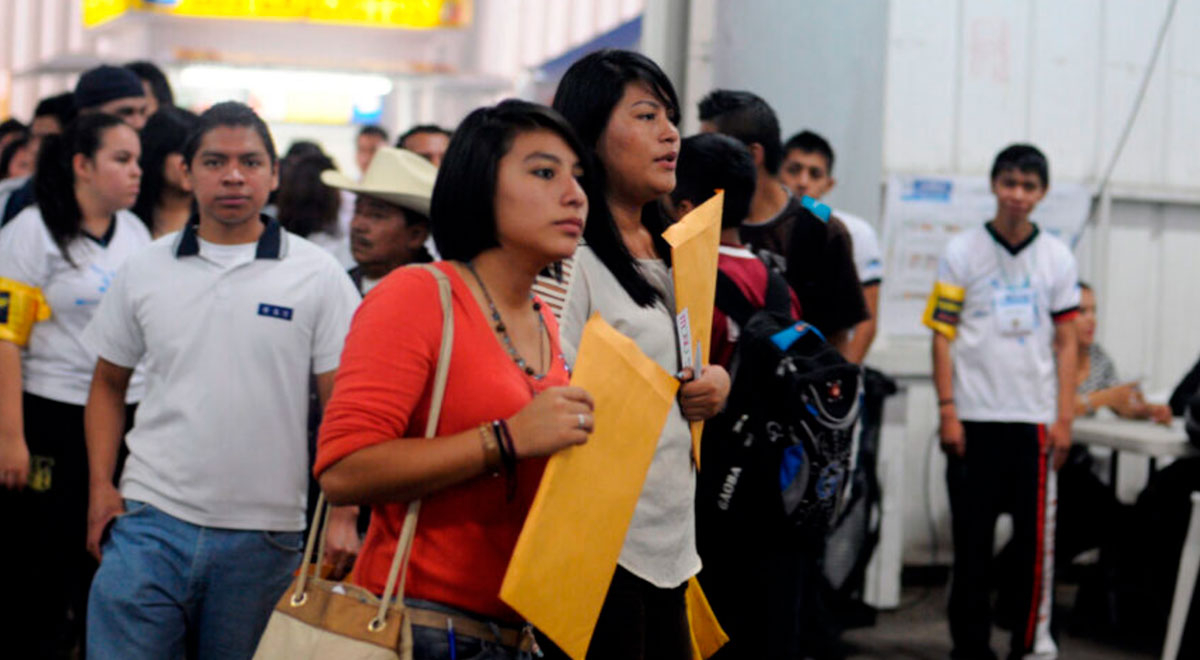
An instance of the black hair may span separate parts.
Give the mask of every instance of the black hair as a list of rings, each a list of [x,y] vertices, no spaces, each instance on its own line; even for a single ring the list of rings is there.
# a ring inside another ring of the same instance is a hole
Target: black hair
[[[1030,144],[1013,144],[1002,150],[996,157],[990,173],[990,178],[993,182],[1004,172],[1015,170],[1028,174],[1036,174],[1041,180],[1043,188],[1048,188],[1050,183],[1048,161],[1045,155],[1036,147]]]
[[[29,146],[32,138],[28,133],[23,133],[10,141],[0,152],[0,180],[8,178],[8,170],[14,158],[20,150]]]
[[[304,157],[318,155],[326,155],[320,145],[310,140],[302,139],[291,142],[283,156],[283,160],[290,161],[297,160]]]
[[[280,158],[278,162],[278,172],[280,183],[287,176],[289,168],[296,162],[303,158],[311,156],[327,156],[320,145],[312,140],[300,139],[290,143],[287,150]],[[277,205],[280,188],[278,185],[268,196],[268,205]]]
[[[798,150],[807,154],[815,153],[824,157],[826,161],[826,174],[832,174],[835,158],[834,152],[828,141],[820,135],[808,130],[804,130],[794,135],[788,139],[783,148],[784,155],[794,150]]]
[[[1077,285],[1081,290],[1094,291],[1093,287],[1088,283],[1081,280],[1077,282]]]
[[[142,80],[149,83],[151,91],[160,107],[174,106],[174,95],[166,76],[160,68],[151,62],[147,61],[135,61],[126,64],[125,68],[133,72]]]
[[[149,118],[140,134],[142,147],[140,163],[143,174],[138,198],[131,210],[153,231],[154,211],[160,202],[165,182],[163,170],[167,157],[172,154],[182,154],[184,146],[197,121],[197,116],[192,112],[173,106],[164,106]]]
[[[0,138],[11,133],[23,133],[27,132],[27,128],[24,124],[17,120],[12,118],[0,122]]]
[[[358,137],[361,137],[365,135],[370,135],[379,137],[385,142],[387,142],[389,138],[387,131],[379,125],[372,124],[370,125],[366,125],[361,128],[358,133]]]
[[[718,89],[711,92],[699,102],[699,117],[701,121],[712,122],[719,132],[738,139],[748,146],[755,143],[760,144],[764,152],[764,167],[770,175],[777,174],[783,155],[780,126],[776,114],[765,100],[751,92],[723,90]]]
[[[327,170],[335,170],[336,166],[332,159],[323,154],[309,154],[290,161],[287,168],[281,173],[277,199],[277,217],[285,229],[302,237],[318,232],[337,234],[340,193],[335,189],[324,184],[321,180],[321,173]]]
[[[185,162],[189,169],[205,135],[219,127],[250,127],[259,135],[273,167],[277,164],[277,156],[273,139],[264,121],[247,105],[234,101],[226,101],[214,105],[200,115],[193,130],[185,144],[182,152]]]
[[[750,152],[741,142],[723,134],[697,134],[684,139],[681,144],[676,174],[677,184],[670,198],[676,203],[686,200],[697,206],[709,199],[717,189],[723,189],[725,194],[722,210],[722,229],[737,228],[749,213],[751,203],[755,190],[757,170]]]
[[[403,143],[410,137],[417,134],[426,133],[442,134],[448,137],[453,137],[453,132],[440,126],[433,124],[420,124],[412,127],[397,138],[395,145],[398,148],[403,148]]]
[[[584,164],[584,182],[590,173],[585,158],[586,151],[568,122],[554,110],[542,105],[509,98],[495,106],[479,108],[466,117],[452,136],[432,193],[430,216],[433,237],[438,251],[444,259],[467,262],[485,250],[498,246],[494,203],[499,162],[511,147],[514,139],[520,133],[537,130],[549,130],[561,137]]]
[[[585,56],[570,67],[561,79],[552,104],[572,125],[588,149],[587,159],[595,164],[587,193],[591,201],[584,236],[586,243],[637,304],[644,307],[652,305],[662,297],[657,289],[642,275],[617,228],[606,200],[607,176],[595,150],[614,109],[623,97],[627,84],[637,82],[644,83],[660,98],[671,121],[677,124],[679,116],[677,95],[672,83],[658,65],[644,55],[626,50],[604,49]],[[651,236],[657,253],[670,265],[670,248],[661,235],[669,223],[658,202],[654,201],[643,206],[641,220]]]
[[[66,260],[74,267],[67,247],[71,241],[80,234],[82,215],[74,189],[75,180],[73,165],[74,156],[80,154],[88,158],[93,158],[103,142],[104,133],[116,127],[128,126],[122,119],[103,113],[90,113],[77,118],[68,125],[63,134],[46,136],[40,147],[34,179],[34,195],[43,220],[52,238]]]
[[[56,118],[63,129],[74,119],[77,113],[73,92],[66,92],[60,94],[44,98],[39,101],[34,112],[34,118],[52,116]]]

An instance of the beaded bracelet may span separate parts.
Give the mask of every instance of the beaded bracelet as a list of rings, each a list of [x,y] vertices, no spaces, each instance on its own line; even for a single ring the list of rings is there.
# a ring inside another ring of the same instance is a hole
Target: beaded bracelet
[[[488,424],[481,424],[478,428],[484,453],[485,461],[485,471],[490,472],[493,476],[497,476],[504,465],[501,447],[494,435],[490,432]]]

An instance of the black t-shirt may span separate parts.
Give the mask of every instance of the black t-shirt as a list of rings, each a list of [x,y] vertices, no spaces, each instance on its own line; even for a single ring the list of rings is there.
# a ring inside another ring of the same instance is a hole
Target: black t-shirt
[[[787,261],[786,278],[800,301],[804,319],[828,336],[851,328],[869,317],[853,258],[852,241],[844,225],[834,217],[825,222],[802,206],[800,198],[790,194],[788,202],[776,217],[762,223],[741,225],[741,239],[757,250],[768,250],[783,255]]]

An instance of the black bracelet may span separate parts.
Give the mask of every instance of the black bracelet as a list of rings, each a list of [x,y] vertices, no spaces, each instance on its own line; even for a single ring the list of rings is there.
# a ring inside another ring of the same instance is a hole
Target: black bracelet
[[[955,402],[954,398],[948,398],[946,399],[942,399],[938,401],[938,406],[939,408],[946,405],[953,405]]]
[[[508,428],[506,421],[501,419],[493,421],[493,429],[501,449],[501,455],[506,481],[507,498],[510,502],[515,497],[517,481],[516,467],[517,459],[511,433]]]
[[[505,472],[509,469],[511,462],[508,455],[510,450],[505,440],[500,424],[500,420],[493,420],[490,425],[493,435],[500,449],[501,465]]]

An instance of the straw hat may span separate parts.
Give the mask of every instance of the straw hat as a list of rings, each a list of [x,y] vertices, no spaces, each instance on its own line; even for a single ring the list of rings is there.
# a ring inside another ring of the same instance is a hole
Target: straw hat
[[[321,173],[321,181],[328,186],[374,197],[402,207],[411,209],[424,215],[429,215],[430,201],[438,169],[422,157],[408,150],[381,146],[375,154],[361,182],[357,182],[335,170],[327,170]]]

